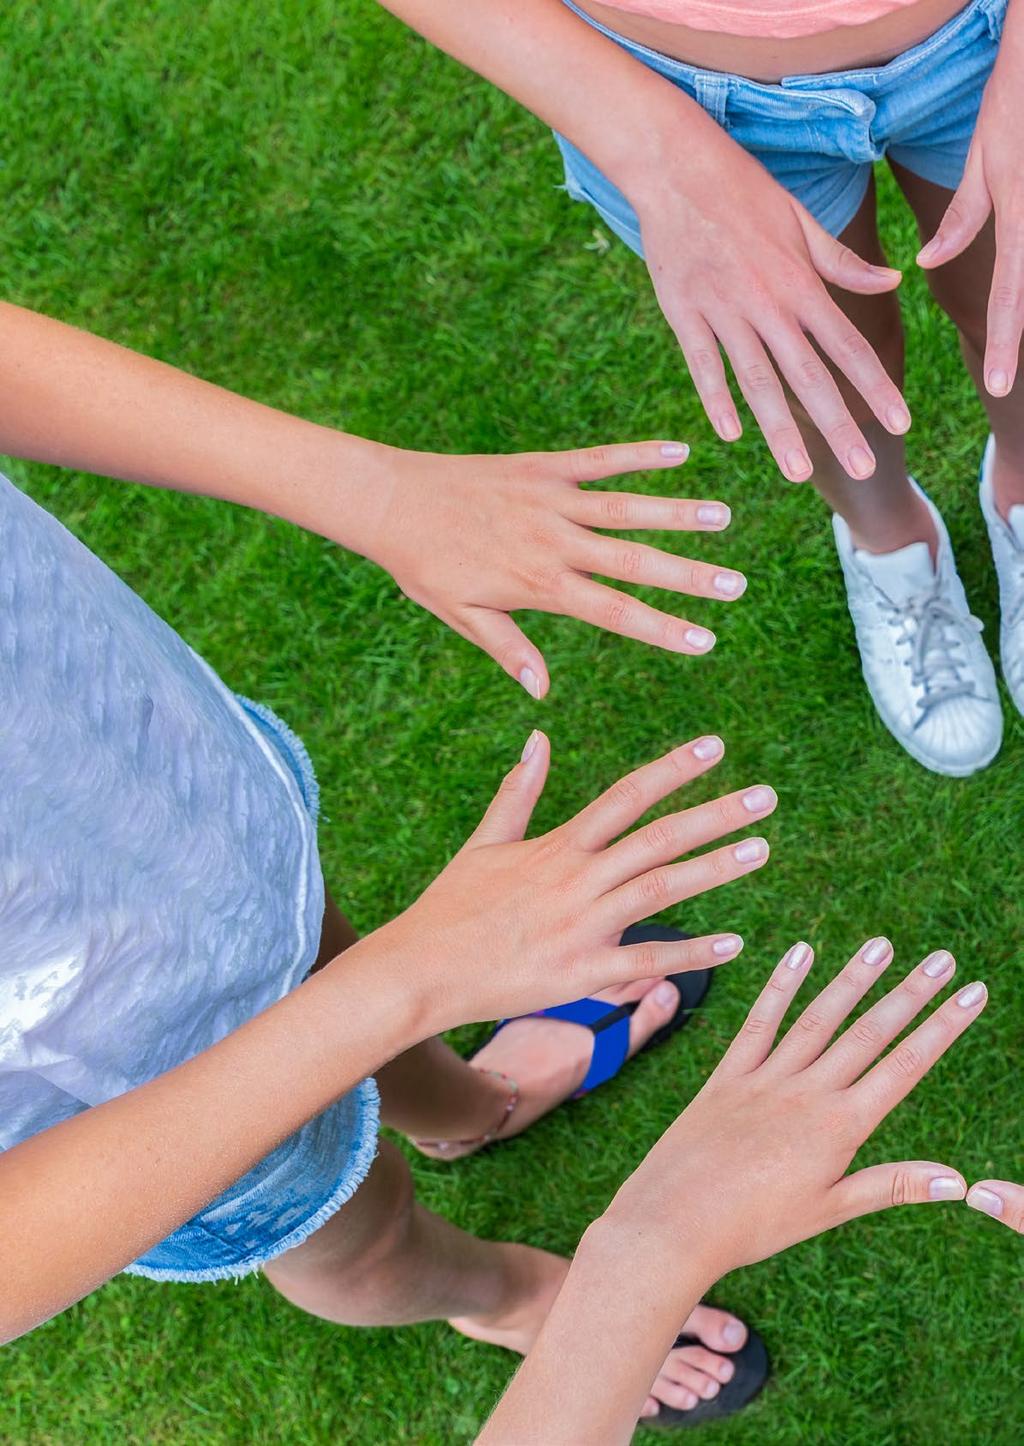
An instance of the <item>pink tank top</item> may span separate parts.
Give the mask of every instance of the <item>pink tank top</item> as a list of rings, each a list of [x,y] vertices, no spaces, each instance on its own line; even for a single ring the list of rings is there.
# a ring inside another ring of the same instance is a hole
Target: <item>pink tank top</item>
[[[741,36],[787,39],[825,32],[839,27],[861,25],[915,4],[918,0],[602,0],[606,6],[650,19],[691,28]]]

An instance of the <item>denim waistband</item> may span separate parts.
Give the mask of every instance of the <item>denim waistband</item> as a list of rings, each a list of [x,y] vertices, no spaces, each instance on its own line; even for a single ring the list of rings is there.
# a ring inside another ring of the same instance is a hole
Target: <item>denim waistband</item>
[[[623,36],[587,15],[571,0],[561,1],[584,21],[667,78],[685,83],[712,118],[722,121],[729,96],[737,90],[778,97],[780,92],[814,92],[820,95],[831,90],[866,93],[883,91],[911,79],[915,68],[934,63],[944,50],[959,45],[985,31],[993,40],[999,40],[1009,0],[974,0],[919,44],[879,66],[817,74],[796,74],[783,77],[778,84],[760,82],[738,75],[696,67]]]

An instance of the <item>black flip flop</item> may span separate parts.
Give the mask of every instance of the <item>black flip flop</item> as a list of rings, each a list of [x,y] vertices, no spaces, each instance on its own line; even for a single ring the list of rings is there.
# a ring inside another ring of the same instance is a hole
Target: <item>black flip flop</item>
[[[537,1011],[531,1017],[549,1017],[583,1025],[594,1034],[594,1047],[587,1073],[580,1087],[570,1098],[579,1098],[615,1076],[629,1057],[629,1021],[640,1001],[631,1001],[617,1006],[602,1000],[588,997],[568,1004]],[[679,1002],[673,1017],[652,1034],[636,1053],[641,1054],[663,1043],[684,1026],[708,993],[713,970],[705,969],[665,976],[679,991]],[[619,940],[622,946],[647,942],[674,942],[693,937],[678,930],[654,923],[635,924],[626,929]],[[511,1020],[506,1019],[499,1022],[488,1038],[488,1042]]]
[[[715,1354],[728,1355],[734,1366],[734,1374],[730,1381],[722,1385],[717,1395],[709,1400],[702,1400],[691,1410],[683,1410],[660,1403],[657,1416],[642,1419],[638,1425],[655,1429],[672,1429],[697,1427],[732,1415],[748,1406],[762,1391],[771,1373],[771,1365],[766,1346],[761,1336],[748,1326],[748,1340],[738,1352],[716,1350]],[[673,1349],[686,1346],[705,1346],[704,1342],[692,1334],[682,1333],[676,1338]]]

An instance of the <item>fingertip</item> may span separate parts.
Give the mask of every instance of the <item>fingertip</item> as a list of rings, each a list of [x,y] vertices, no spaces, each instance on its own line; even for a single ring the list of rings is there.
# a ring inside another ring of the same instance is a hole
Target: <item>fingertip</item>
[[[680,465],[688,459],[691,450],[687,444],[676,442],[663,442],[658,445],[659,457],[671,465]]]
[[[518,680],[527,693],[534,699],[539,701],[548,691],[549,682],[545,673],[539,673],[529,665],[523,665],[518,674]]]
[[[799,941],[790,947],[780,962],[780,966],[793,973],[800,973],[805,971],[813,961],[814,952],[810,945],[804,941]]]
[[[931,1201],[962,1201],[967,1195],[967,1185],[963,1176],[957,1171],[941,1167],[941,1173],[930,1173],[927,1188],[927,1198]]]
[[[1004,1213],[1005,1202],[1000,1192],[993,1187],[1002,1183],[995,1181],[985,1181],[973,1184],[966,1193],[965,1199],[968,1206],[985,1214],[998,1218]]]
[[[736,934],[724,934],[714,938],[711,944],[711,952],[716,963],[724,963],[738,956],[744,948],[744,939]]]
[[[731,443],[738,440],[742,435],[742,425],[736,413],[722,413],[712,421],[714,429],[721,440]]]
[[[697,505],[696,514],[697,521],[703,526],[711,530],[723,530],[730,525],[732,518],[731,509],[725,504],[717,502],[703,502]]]
[[[714,647],[716,640],[715,634],[706,629],[694,626],[688,626],[684,632],[685,650],[695,654],[703,654],[708,652]]]
[[[1004,369],[996,367],[986,371],[985,381],[986,389],[992,397],[1005,397],[1012,388],[1012,380],[1009,374]]]
[[[710,762],[720,758],[724,755],[725,749],[724,741],[717,735],[706,735],[687,745],[695,757],[702,762]]]

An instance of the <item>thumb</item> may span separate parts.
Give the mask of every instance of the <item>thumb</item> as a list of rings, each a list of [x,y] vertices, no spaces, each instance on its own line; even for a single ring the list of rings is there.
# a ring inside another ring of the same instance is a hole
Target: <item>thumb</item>
[[[835,1188],[839,1213],[836,1223],[842,1223],[867,1214],[902,1205],[963,1199],[968,1191],[963,1175],[948,1166],[926,1161],[904,1161],[867,1167],[843,1179]]]
[[[822,279],[847,291],[865,294],[883,293],[895,289],[902,279],[902,273],[894,268],[870,264],[829,233],[801,208],[797,212],[812,263]]]
[[[477,828],[468,841],[468,845],[513,842],[523,839],[535,806],[545,786],[550,759],[550,745],[546,735],[535,729],[528,738],[520,761],[506,776]]]
[[[550,682],[543,656],[507,613],[487,608],[474,606],[462,610],[455,625],[460,633],[487,653],[535,699],[540,699],[548,692]]]
[[[980,162],[973,164],[969,156],[962,181],[949,204],[934,236],[919,252],[916,258],[918,265],[930,269],[949,261],[964,251],[977,235],[988,218],[993,207]]]
[[[985,1180],[972,1184],[966,1198],[966,1203],[973,1208],[992,1216],[1019,1233],[1024,1234],[1024,1189],[1021,1185],[999,1180]]]

